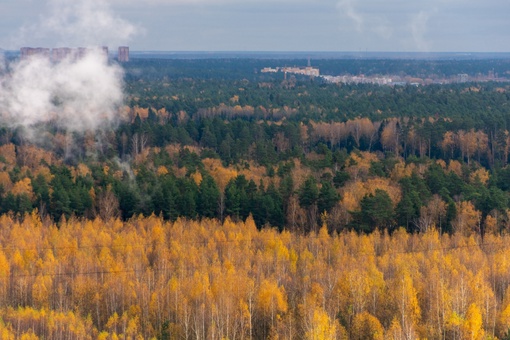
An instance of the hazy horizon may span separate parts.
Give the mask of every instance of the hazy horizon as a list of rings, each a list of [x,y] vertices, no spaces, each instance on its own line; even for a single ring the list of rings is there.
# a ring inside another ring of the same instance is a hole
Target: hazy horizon
[[[68,47],[107,45],[111,48],[121,45],[129,45],[133,51],[236,52],[346,52],[364,53],[368,52],[495,53],[510,52],[510,21],[506,19],[510,10],[510,2],[502,0],[487,0],[482,4],[474,0],[433,0],[423,3],[400,0],[391,0],[383,3],[373,0],[288,0],[259,1],[249,0],[241,2],[230,0],[129,0],[125,1],[115,0],[47,0],[43,1],[27,0],[6,0],[0,6],[0,47],[9,50],[16,50],[23,46]]]

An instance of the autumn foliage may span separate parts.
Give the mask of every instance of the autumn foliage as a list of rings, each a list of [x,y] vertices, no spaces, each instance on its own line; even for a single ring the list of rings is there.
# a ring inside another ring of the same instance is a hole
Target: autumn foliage
[[[192,62],[203,66],[197,79],[174,75],[182,69],[159,59],[127,63],[125,120],[114,129],[71,133],[49,122],[37,142],[30,139],[20,129],[0,128],[0,339],[490,339],[510,339],[510,253],[508,249],[510,224],[510,85],[498,83],[392,87],[366,84],[330,84],[308,79],[269,79],[253,70],[238,80],[201,78],[216,61]],[[228,60],[228,65],[251,65],[249,61]],[[230,66],[229,76],[238,77],[239,68]]]
[[[258,230],[250,217],[244,222],[208,220],[194,221],[180,219],[171,223],[156,217],[136,218],[123,222],[117,219],[64,220],[57,226],[33,213],[18,222],[7,215],[0,217],[0,330],[2,339],[28,338],[75,339],[163,338],[178,339],[249,339],[283,338],[294,339],[481,339],[493,336],[503,338],[510,327],[510,252],[508,236],[487,236],[483,240],[458,234],[444,236],[433,230],[413,235],[400,230],[391,234],[376,232],[366,236],[351,232],[329,235],[324,227],[319,232],[306,235],[271,229]]]

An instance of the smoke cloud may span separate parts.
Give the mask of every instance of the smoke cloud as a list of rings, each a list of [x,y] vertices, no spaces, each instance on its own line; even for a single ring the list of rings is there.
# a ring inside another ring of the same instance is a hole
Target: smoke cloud
[[[4,52],[1,48],[0,51],[0,78],[3,73],[5,69],[5,59]]]
[[[10,66],[10,70],[0,81],[0,116],[3,123],[12,127],[21,126],[29,129],[39,124],[52,121],[60,127],[73,132],[81,132],[87,130],[94,130],[113,121],[123,100],[122,84],[123,74],[122,68],[115,64],[109,64],[106,56],[100,49],[91,49],[81,59],[70,56],[60,62],[53,63],[48,57],[34,55]]]
[[[428,23],[431,13],[426,11],[420,11],[413,19],[410,24],[411,28],[411,33],[415,44],[420,51],[428,51],[430,48],[430,43],[426,40],[425,36],[429,25]]]
[[[361,42],[376,48],[383,46],[382,41],[390,42],[398,50],[410,50],[429,51],[433,46],[433,42],[428,40],[429,32],[433,25],[431,22],[441,10],[446,13],[447,4],[459,0],[432,0],[428,2],[419,2],[395,0],[391,6],[384,2],[373,0],[338,0],[337,7],[342,19],[340,28],[345,32],[359,37]]]
[[[6,65],[0,57],[0,124],[12,127],[24,127],[33,137],[41,126],[50,123],[71,132],[80,132],[108,127],[115,121],[124,98],[123,91],[123,69],[118,64],[109,62],[108,57],[101,48],[87,48],[85,55],[71,54],[62,60],[55,61],[41,53],[24,58]],[[140,33],[140,29],[116,15],[105,0],[47,0],[45,4],[45,9],[33,24],[22,27],[16,40],[20,43],[32,47],[45,46],[49,48],[61,47],[98,46],[110,46],[115,47],[126,44],[134,35]]]
[[[39,16],[39,20],[32,24],[22,27],[19,36],[15,39],[29,45],[34,44],[38,46],[37,42],[51,40],[53,44],[72,47],[109,45],[113,46],[124,45],[138,34],[143,33],[143,29],[136,26],[116,15],[106,0],[48,0],[44,12]]]

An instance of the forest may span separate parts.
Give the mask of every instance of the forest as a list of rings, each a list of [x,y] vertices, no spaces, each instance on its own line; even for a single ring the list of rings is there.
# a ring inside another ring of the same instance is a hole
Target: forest
[[[510,337],[508,238],[510,227],[510,82],[457,83],[421,86],[383,86],[371,84],[328,84],[316,78],[260,74],[259,65],[270,66],[282,60],[222,59],[178,60],[136,59],[124,65],[125,106],[119,108],[115,126],[96,131],[70,132],[51,122],[44,125],[44,141],[28,139],[24,128],[0,127],[0,293],[0,327],[3,338],[100,339],[419,339],[505,339]],[[318,60],[317,65],[350,73],[393,74],[415,77],[496,72],[508,75],[510,64],[507,60],[364,60]]]
[[[57,226],[33,213],[18,221],[6,215],[0,218],[0,288],[2,300],[0,331],[3,339],[32,338],[65,339],[385,339],[507,339],[510,325],[510,253],[508,236],[487,235],[483,242],[473,236],[441,234],[435,229],[412,234],[400,229],[391,233],[377,230],[369,234],[358,234],[353,230],[331,235],[324,224],[318,232],[305,234],[271,228],[258,229],[250,216],[244,221],[205,219],[200,221],[178,218],[174,223],[155,216],[134,218],[124,223],[120,219],[64,220]]]

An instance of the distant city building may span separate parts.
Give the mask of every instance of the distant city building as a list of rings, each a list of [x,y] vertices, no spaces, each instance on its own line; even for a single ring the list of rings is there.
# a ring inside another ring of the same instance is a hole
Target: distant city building
[[[77,48],[62,47],[50,49],[48,48],[40,48],[22,47],[20,50],[20,57],[22,60],[28,58],[32,56],[42,56],[47,58],[56,63],[61,62],[67,59],[73,61],[81,59],[85,57],[91,50],[90,48],[81,47]],[[129,47],[122,47],[122,54],[120,52],[119,55],[123,58],[122,61],[129,61]],[[106,58],[110,57],[109,56],[109,50],[107,46],[104,46],[96,48],[103,53]],[[121,48],[119,48],[119,53],[121,50]]]
[[[492,70],[485,76],[480,73],[476,76],[470,76],[467,74],[459,74],[445,78],[421,78],[408,76],[402,77],[395,75],[366,75],[362,74],[356,75],[351,75],[347,74],[334,76],[332,75],[320,75],[319,69],[311,67],[309,60],[307,67],[266,67],[261,69],[261,73],[272,73],[283,72],[286,80],[287,73],[294,74],[299,74],[314,77],[318,77],[329,83],[360,84],[370,84],[394,86],[418,86],[436,84],[465,83],[471,81],[508,81],[508,78],[499,78],[497,73]]]
[[[397,84],[392,78],[388,77],[366,77],[362,75],[358,76],[351,76],[347,75],[339,76],[335,76],[323,75],[322,78],[326,81],[330,83],[342,83],[349,84],[347,83],[362,84],[371,84],[384,85]],[[402,84],[406,84],[404,81]]]
[[[50,57],[50,49],[48,48],[39,48],[23,47],[20,49],[21,59],[26,59],[32,56],[40,56],[48,58]]]
[[[80,59],[84,58],[88,52],[89,50],[89,49],[81,47],[80,47],[76,50],[75,57],[75,58]]]
[[[61,62],[64,60],[68,59],[72,61],[83,59],[91,49],[82,47],[74,48],[63,47],[61,48],[56,48],[52,49],[51,54],[51,58],[53,62]],[[101,49],[105,54],[106,57],[108,57],[108,47],[102,47]]]
[[[315,68],[311,66],[311,62],[310,58],[308,58],[308,62],[306,67],[275,67],[277,68],[266,67],[262,69],[261,70],[262,73],[276,73],[281,71],[282,72],[286,75],[287,73],[304,75],[314,77],[318,77],[320,76],[320,72],[318,68]]]
[[[262,73],[275,73],[279,71],[279,68],[274,68],[266,67],[261,70]]]
[[[306,66],[308,67],[301,68],[303,67],[285,67],[281,68],[281,71],[285,73],[301,74],[302,75],[313,76],[317,77],[321,74],[320,73],[319,69]]]
[[[318,77],[320,74],[320,72],[318,68],[314,68],[310,66],[306,66],[308,67],[282,67],[272,68],[268,67],[261,69],[262,74],[263,73],[275,73],[280,71],[286,73],[300,74],[302,75]]]
[[[67,58],[71,56],[72,50],[71,48],[63,47],[61,48],[56,48],[52,49],[51,56],[53,62],[60,62]]]
[[[468,81],[469,80],[469,76],[466,74],[458,74],[457,79],[458,77],[457,81],[460,83],[464,83]]]
[[[125,46],[120,46],[118,49],[118,61],[121,62],[129,62],[129,47]]]

